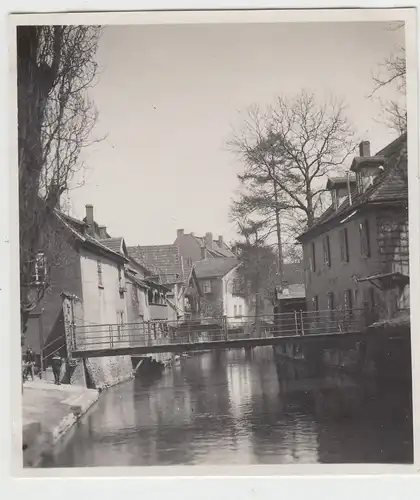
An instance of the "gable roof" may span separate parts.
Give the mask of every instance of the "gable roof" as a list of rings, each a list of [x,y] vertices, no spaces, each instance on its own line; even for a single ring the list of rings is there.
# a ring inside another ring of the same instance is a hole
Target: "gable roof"
[[[235,257],[235,255],[228,246],[224,241],[221,247],[218,240],[213,240],[213,244],[211,248],[207,247],[205,237],[198,236],[191,234],[191,235],[196,241],[200,247],[206,246],[207,252],[213,257]]]
[[[346,197],[336,210],[332,205],[316,220],[313,226],[299,236],[297,240],[301,242],[316,229],[320,228],[336,219],[340,219],[351,212],[368,204],[373,203],[397,201],[408,201],[407,161],[407,135],[403,134],[376,154],[375,157],[386,157],[384,171],[377,175],[372,185],[367,188],[362,194],[358,192],[357,186],[353,186],[350,193],[350,197]]]
[[[89,247],[89,249],[96,252],[101,255],[104,254],[113,259],[119,262],[127,260],[125,256],[104,245],[103,243],[83,231],[86,226],[84,222],[69,216],[57,209],[54,210],[55,214],[58,219],[70,232],[75,239],[81,243]]]
[[[201,260],[195,263],[193,267],[193,271],[198,279],[209,278],[223,277],[230,271],[239,265],[240,261],[236,258],[226,257],[227,258],[207,259]]]
[[[153,245],[151,246],[143,246],[127,247],[128,254],[135,259],[139,259],[143,261],[157,274],[161,276],[164,282],[169,283],[173,283],[184,282],[185,279],[183,265],[179,250],[176,245]]]
[[[120,237],[109,237],[111,238],[101,239],[100,242],[107,247],[117,253],[119,253],[122,255],[126,255],[127,253],[127,249],[125,243],[124,238]]]

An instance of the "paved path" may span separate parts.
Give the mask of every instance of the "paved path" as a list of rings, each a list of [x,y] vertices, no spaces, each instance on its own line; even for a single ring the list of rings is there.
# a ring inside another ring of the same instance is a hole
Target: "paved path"
[[[52,383],[37,379],[33,381],[25,382],[23,390],[23,412],[22,416],[23,432],[23,460],[24,466],[35,466],[42,458],[43,453],[47,453],[54,445],[70,428],[76,422],[77,417],[85,413],[99,397],[98,391],[78,386],[63,385],[57,386]]]

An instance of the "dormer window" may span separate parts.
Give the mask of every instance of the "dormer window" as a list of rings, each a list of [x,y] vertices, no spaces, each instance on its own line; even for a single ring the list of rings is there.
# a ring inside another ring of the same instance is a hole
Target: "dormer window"
[[[351,191],[355,186],[355,180],[353,175],[350,174],[342,177],[330,178],[327,183],[326,188],[330,193],[332,205],[335,210],[337,210],[348,196]]]
[[[363,141],[360,145],[360,156],[353,159],[351,169],[356,175],[358,193],[362,194],[374,184],[376,177],[382,173],[386,159],[384,157],[376,155],[374,156],[370,156],[370,146],[368,141]]]

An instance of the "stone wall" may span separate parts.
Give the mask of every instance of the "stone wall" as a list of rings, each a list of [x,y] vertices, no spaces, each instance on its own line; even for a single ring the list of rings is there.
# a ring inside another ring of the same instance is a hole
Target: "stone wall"
[[[85,360],[86,378],[87,387],[92,388],[101,389],[113,386],[119,383],[129,380],[132,376],[132,371],[133,373],[131,358],[130,356],[119,356],[113,357],[90,358]]]

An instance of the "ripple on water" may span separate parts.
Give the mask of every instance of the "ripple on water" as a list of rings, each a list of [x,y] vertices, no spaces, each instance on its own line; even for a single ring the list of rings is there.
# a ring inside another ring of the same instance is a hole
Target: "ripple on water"
[[[405,461],[409,460],[412,440],[410,420],[396,418],[402,411],[401,406],[389,412],[389,399],[384,411],[379,397],[371,404],[366,415],[345,419],[329,419],[317,413],[316,394],[297,394],[280,388],[271,348],[256,349],[250,359],[241,351],[231,351],[219,354],[206,353],[183,360],[160,378],[145,384],[138,379],[111,389],[104,393],[95,408],[82,418],[79,426],[45,466],[103,466],[201,464],[280,464],[303,463]],[[381,415],[381,427],[371,414]],[[392,422],[386,422],[387,414],[392,415]]]

